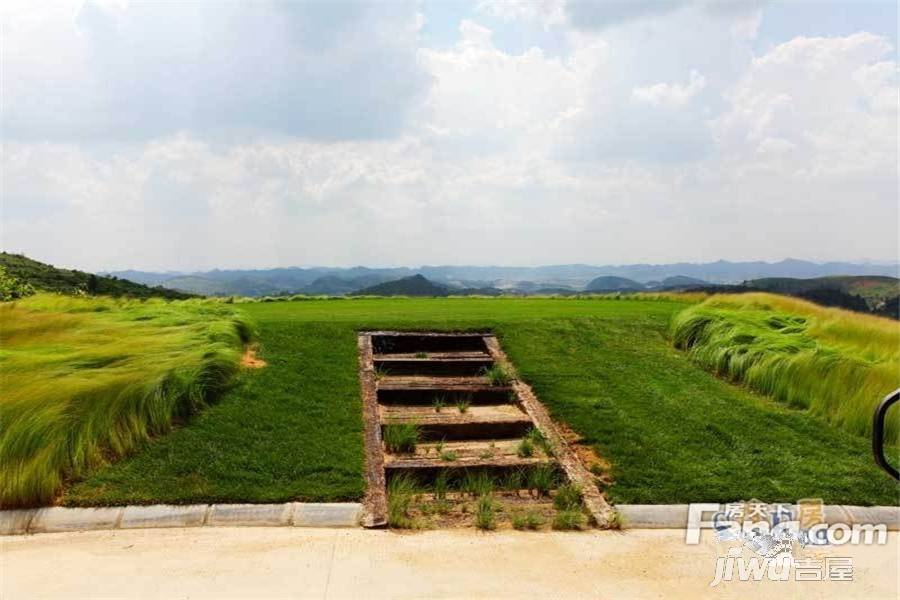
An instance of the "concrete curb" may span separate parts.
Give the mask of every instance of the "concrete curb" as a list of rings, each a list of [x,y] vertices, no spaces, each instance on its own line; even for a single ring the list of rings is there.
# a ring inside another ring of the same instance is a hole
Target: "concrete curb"
[[[31,522],[38,509],[23,509],[21,510],[10,510],[0,511],[0,535],[17,535],[26,533]]]
[[[615,508],[620,517],[623,529],[678,529],[687,527],[688,515],[688,505],[616,505]]]
[[[204,525],[209,511],[209,505],[190,505],[186,506],[160,505],[150,506],[128,506],[124,508],[123,515],[118,528],[123,529],[181,527],[195,527]]]
[[[241,527],[286,526],[331,528],[359,526],[363,506],[358,503],[284,503],[280,504],[241,504],[163,505],[89,508],[55,507],[0,511],[0,535],[18,535],[34,533],[47,533],[146,528],[221,527]]]
[[[355,526],[361,526],[362,512],[362,505],[342,503],[323,503],[319,504],[307,503],[295,503],[292,521],[292,525],[296,527],[347,527],[350,522]]]
[[[0,536],[22,534],[146,528],[202,527],[281,526],[333,528],[359,527],[363,508],[360,503],[284,503],[280,504],[238,504],[166,505],[84,508],[54,507],[0,511]],[[623,529],[683,529],[687,527],[689,505],[633,505],[623,504],[615,507],[621,516]],[[889,531],[900,531],[900,507],[882,506],[869,507],[838,505],[827,505],[825,509],[825,518],[828,523],[865,524],[885,524]]]
[[[207,526],[285,526],[290,524],[294,507],[292,503],[285,504],[226,504],[212,505],[206,522]]]
[[[74,531],[105,529],[114,529],[118,527],[124,511],[124,507],[111,507],[72,509],[61,507],[40,508],[35,514],[28,527],[28,533],[50,533]]]
[[[665,505],[624,505],[616,505],[616,509],[621,516],[623,529],[683,529],[687,527],[689,504]],[[826,505],[824,518],[827,523],[864,524],[884,524],[889,531],[900,531],[900,507],[884,506],[867,507],[840,505]],[[785,504],[781,506],[788,506],[795,510],[797,505]],[[774,512],[776,505],[769,505],[770,512]],[[720,505],[720,510],[724,509],[724,505]]]

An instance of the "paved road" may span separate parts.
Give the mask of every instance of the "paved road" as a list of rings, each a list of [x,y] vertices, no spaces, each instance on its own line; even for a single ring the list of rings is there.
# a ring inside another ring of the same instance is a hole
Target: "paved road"
[[[70,533],[0,538],[2,580],[0,592],[5,600],[24,598],[494,598],[542,597],[577,598],[772,598],[899,598],[897,533],[891,533],[887,545],[832,548],[827,555],[853,557],[854,582],[732,582],[710,589],[718,546],[710,539],[697,546],[684,546],[682,530],[636,530],[628,532],[546,533],[438,531],[399,534],[385,531],[272,528],[197,528]]]

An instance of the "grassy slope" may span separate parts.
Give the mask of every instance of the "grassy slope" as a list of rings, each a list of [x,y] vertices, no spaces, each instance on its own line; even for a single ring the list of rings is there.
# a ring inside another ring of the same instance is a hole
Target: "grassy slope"
[[[0,406],[0,501],[5,506],[48,503],[56,494],[65,478],[81,476],[110,459],[127,453],[150,436],[167,431],[172,418],[191,414],[224,388],[237,370],[243,342],[250,338],[249,326],[226,306],[192,301],[175,303],[40,295],[0,305],[0,387],[3,391]]]
[[[825,308],[800,300],[767,294],[718,295],[678,315],[673,328],[675,343],[688,351],[692,358],[705,367],[795,407],[806,408],[853,433],[868,436],[871,432],[872,413],[880,400],[900,384],[900,325],[895,321],[832,308]],[[900,414],[892,413],[894,418],[887,423],[887,434],[894,440],[900,433]]]
[[[665,335],[672,315],[688,305],[661,300],[473,299],[368,299],[257,303],[242,305],[259,323],[267,369],[244,375],[244,384],[183,428],[149,445],[145,450],[74,487],[63,500],[69,504],[141,502],[332,500],[360,498],[363,493],[361,419],[356,372],[355,331],[366,328],[494,328],[526,380],[532,383],[555,417],[569,423],[613,462],[617,483],[610,492],[615,501],[658,503],[747,499],[778,501],[820,496],[827,501],[864,504],[897,502],[895,486],[872,462],[867,441],[712,377],[671,346]]]
[[[28,283],[38,290],[68,294],[89,292],[96,295],[125,296],[139,298],[158,297],[172,299],[184,299],[192,297],[192,294],[159,287],[151,287],[116,277],[94,276],[95,289],[90,290],[91,274],[80,271],[59,268],[16,254],[0,252],[0,266],[5,266],[9,274],[24,282]]]

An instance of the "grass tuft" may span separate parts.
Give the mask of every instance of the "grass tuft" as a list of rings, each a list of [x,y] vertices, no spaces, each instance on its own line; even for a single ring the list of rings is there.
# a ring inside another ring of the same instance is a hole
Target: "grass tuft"
[[[481,496],[492,493],[494,486],[494,482],[490,475],[483,471],[478,470],[474,471],[466,471],[461,483],[461,490],[466,493],[475,496]]]
[[[416,485],[415,480],[404,473],[390,479],[387,490],[388,496],[388,522],[391,527],[402,528],[413,528],[415,525],[414,521],[409,515],[409,509],[416,493]]]
[[[533,457],[534,453],[534,445],[528,437],[524,437],[519,443],[517,449],[517,455],[521,458],[529,458]]]
[[[479,453],[479,457],[483,459],[490,459],[495,455],[496,451],[496,444],[492,441],[486,449]]]
[[[448,475],[445,470],[441,470],[434,479],[433,488],[434,495],[437,500],[445,500],[449,488]]]
[[[510,470],[505,474],[501,483],[501,488],[508,490],[519,490],[526,486],[527,475],[522,468],[516,468]]]
[[[562,511],[571,510],[576,510],[580,509],[582,497],[582,489],[576,485],[570,484],[566,484],[561,486],[557,489],[553,499],[555,508]]]
[[[413,423],[402,423],[398,424],[388,424],[383,427],[383,438],[386,448],[393,453],[413,453],[417,446],[419,439],[420,431],[418,425]]]
[[[555,530],[580,530],[586,525],[586,518],[580,510],[574,509],[572,510],[564,510],[556,513],[552,522],[552,528]]]
[[[496,518],[497,506],[491,494],[483,494],[479,499],[476,506],[475,515],[475,527],[481,530],[494,530],[496,527]]]
[[[511,518],[512,526],[517,530],[536,530],[543,526],[545,522],[544,518],[540,514],[535,511],[514,513]]]
[[[539,465],[528,471],[527,476],[527,487],[539,496],[546,496],[555,486],[557,482],[557,473],[554,467],[550,465]]]
[[[617,530],[621,530],[624,526],[622,515],[619,511],[614,511],[609,519],[606,524],[606,529]]]
[[[484,375],[492,386],[507,386],[514,380],[512,373],[507,368],[502,365],[496,363],[489,368],[484,368]]]
[[[531,428],[526,435],[526,438],[536,447],[542,450],[546,455],[551,457],[554,456],[553,448],[549,441],[539,429],[535,428]]]

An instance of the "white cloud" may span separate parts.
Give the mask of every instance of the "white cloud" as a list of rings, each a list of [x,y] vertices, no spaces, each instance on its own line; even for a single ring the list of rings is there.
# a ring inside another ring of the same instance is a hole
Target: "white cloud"
[[[711,16],[730,18],[739,17],[756,12],[764,2],[763,0],[607,0],[600,1],[589,0],[567,0],[566,5],[566,12],[569,20],[575,28],[590,30],[601,30],[624,23],[649,19],[666,15],[687,8],[698,9]]]
[[[726,94],[731,106],[712,123],[724,157],[744,163],[741,169],[762,168],[789,170],[805,177],[832,177],[842,174],[870,172],[888,176],[896,171],[897,149],[897,63],[888,59],[893,48],[885,39],[868,33],[860,33],[841,38],[797,38],[776,47],[754,60],[745,74]],[[781,159],[760,163],[754,157],[771,156],[774,140],[783,148],[790,143],[792,160],[787,163]]]
[[[587,29],[577,39],[602,39],[608,47],[606,59],[594,70],[584,102],[588,109],[570,123],[560,150],[569,160],[598,161],[635,161],[646,164],[689,163],[712,157],[716,149],[708,121],[725,107],[723,91],[740,77],[753,59],[752,44],[742,29],[733,25],[749,18],[746,10],[727,12],[715,11],[702,3],[686,3],[677,10],[649,13],[638,19],[628,19],[603,28],[599,34]]]
[[[271,134],[317,139],[369,139],[398,135],[407,124],[408,112],[426,92],[430,81],[416,61],[421,19],[412,0],[378,5],[358,2],[254,3],[86,3],[32,12],[30,5],[3,13],[4,131],[7,138],[66,140],[144,140],[185,130],[246,135]]]
[[[478,12],[508,20],[514,20],[518,19],[530,22],[538,22],[546,28],[563,23],[565,19],[565,0],[479,0],[477,6]]]
[[[554,51],[533,45],[510,52],[505,22],[494,32],[473,20],[459,23],[457,43],[439,48],[421,47],[416,32],[422,19],[401,11],[371,20],[329,21],[327,14],[291,21],[313,59],[277,60],[272,71],[290,72],[292,89],[322,91],[327,115],[311,128],[309,114],[284,126],[282,105],[247,116],[235,107],[273,97],[268,89],[215,115],[227,129],[261,119],[259,136],[213,134],[211,122],[187,120],[178,130],[161,133],[158,124],[128,140],[102,144],[84,141],[81,120],[111,126],[94,114],[95,91],[74,86],[98,71],[85,56],[70,62],[63,53],[82,42],[68,29],[72,14],[29,17],[3,46],[17,49],[11,72],[20,99],[34,98],[35,107],[18,105],[19,116],[47,115],[45,126],[61,139],[49,143],[24,136],[5,141],[3,156],[3,247],[78,268],[207,268],[231,266],[462,263],[531,264],[561,262],[620,263],[652,261],[804,257],[835,258],[888,257],[896,252],[897,66],[887,40],[868,34],[829,38],[796,38],[754,57],[748,13],[712,14],[710,7],[690,5],[668,12],[655,12],[592,32],[558,27],[565,43]],[[193,97],[194,83],[180,90],[159,84],[174,74],[156,73],[149,94],[166,111]],[[238,74],[258,65],[265,46],[243,40]],[[114,77],[121,89],[106,98],[114,108],[142,88],[131,89],[134,79]],[[33,27],[54,29],[52,52],[43,50]],[[182,56],[191,37],[172,35],[178,41],[164,56]],[[156,64],[146,54],[125,52],[145,70]],[[515,18],[524,18],[525,5],[503,4]],[[212,88],[210,98],[228,99],[228,88]],[[359,54],[368,47],[381,48],[371,60]],[[372,95],[397,97],[383,105],[371,101]],[[366,102],[342,98],[359,90]],[[228,82],[213,72],[204,82]],[[21,73],[22,64],[47,77]],[[331,24],[319,32],[310,23]],[[356,127],[361,118],[375,124]]]
[[[632,88],[632,96],[636,101],[656,106],[664,106],[679,107],[685,105],[701,91],[706,86],[706,79],[695,70],[691,70],[687,84],[656,83],[652,85]]]
[[[545,150],[554,142],[555,132],[564,121],[581,110],[586,83],[605,50],[603,42],[581,48],[566,60],[546,55],[539,47],[533,47],[519,54],[506,53],[493,45],[491,30],[473,22],[463,21],[460,26],[460,40],[454,47],[444,50],[421,49],[420,61],[435,81],[420,113],[420,120],[438,151],[453,154],[482,154],[517,149],[527,156]]]

